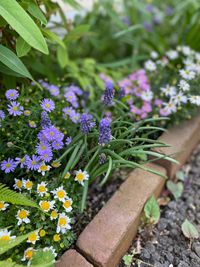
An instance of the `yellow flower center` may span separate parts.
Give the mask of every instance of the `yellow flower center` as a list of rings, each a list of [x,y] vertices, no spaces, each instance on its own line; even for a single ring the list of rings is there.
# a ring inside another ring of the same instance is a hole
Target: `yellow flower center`
[[[43,237],[46,235],[46,231],[43,229],[41,229],[39,233],[40,236]]]
[[[19,180],[16,182],[16,186],[19,188],[21,188],[23,183],[21,182],[23,181]]]
[[[13,108],[13,111],[17,111],[18,109],[17,105],[16,107],[15,105]]]
[[[38,187],[38,191],[41,192],[41,193],[46,192],[46,187],[43,185],[41,185]]]
[[[5,235],[1,237],[0,236],[0,241],[7,241],[11,239],[9,235]]]
[[[25,210],[20,210],[18,214],[18,216],[20,219],[24,219],[27,218],[27,211]]]
[[[64,179],[68,179],[70,177],[70,173],[68,171],[64,177]]]
[[[77,180],[80,181],[84,180],[84,174],[82,173],[78,173],[76,176]]]
[[[8,163],[6,164],[6,168],[8,168],[12,165],[9,163]]]
[[[27,190],[28,189],[32,188],[33,184],[33,182],[29,181],[27,181],[26,186]]]
[[[0,201],[0,209],[3,209],[4,207],[4,202],[2,201]]]
[[[27,259],[31,259],[33,256],[33,250],[29,250],[25,252],[25,256]]]
[[[58,162],[54,161],[51,165],[56,168],[60,166],[61,165],[60,162]]]
[[[55,219],[57,218],[58,214],[56,210],[53,210],[51,213],[51,217]]]
[[[50,131],[50,136],[53,136],[54,134],[54,132],[52,131]]]
[[[47,102],[45,105],[46,108],[49,108],[50,106],[49,102],[48,104]]]
[[[20,163],[24,163],[25,162],[25,158],[21,158],[20,161]]]
[[[60,190],[57,192],[57,196],[60,198],[64,198],[65,197],[65,193],[64,190]]]
[[[53,240],[56,242],[60,241],[60,235],[59,234],[55,234],[53,237]]]
[[[59,224],[60,226],[64,226],[68,223],[67,222],[66,218],[63,218],[63,217],[59,219]]]
[[[36,165],[36,161],[33,160],[31,163],[32,165]]]
[[[48,170],[48,166],[46,165],[41,165],[40,168],[41,171],[47,171]]]
[[[41,150],[45,150],[46,148],[45,144],[44,146],[43,144],[41,147]]]
[[[70,200],[66,200],[63,204],[64,207],[67,208],[71,207],[71,201]]]
[[[45,211],[50,209],[50,203],[47,201],[43,201],[40,205],[43,210]]]
[[[35,232],[31,234],[30,235],[28,238],[29,241],[32,242],[36,241],[37,237],[37,234]]]

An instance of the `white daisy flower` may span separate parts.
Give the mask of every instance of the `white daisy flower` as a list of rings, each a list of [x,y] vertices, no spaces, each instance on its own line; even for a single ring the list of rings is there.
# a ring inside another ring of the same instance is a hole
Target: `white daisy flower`
[[[24,251],[24,255],[22,259],[20,260],[24,261],[28,260],[29,261],[32,259],[34,251],[36,251],[31,247],[29,248],[28,248]]]
[[[160,89],[164,94],[166,96],[172,96],[176,95],[176,88],[173,86],[169,86],[171,85],[167,84],[166,87],[161,87]]]
[[[178,52],[175,50],[171,50],[167,52],[166,53],[167,57],[172,60],[174,60],[178,58]]]
[[[200,106],[200,96],[191,95],[189,98],[190,103],[195,104],[198,106]]]
[[[15,239],[17,237],[15,236],[11,236],[11,231],[9,231],[6,229],[1,229],[0,232],[0,241],[8,241],[12,239]]]
[[[72,208],[72,204],[73,202],[71,198],[67,198],[63,203],[63,206],[66,212],[71,212]]]
[[[0,211],[5,211],[9,205],[10,204],[3,202],[5,201],[0,201]]]
[[[141,96],[142,100],[147,101],[151,101],[153,98],[153,92],[151,91],[145,91],[143,92],[142,92]]]
[[[67,230],[71,229],[70,222],[71,221],[69,217],[64,213],[60,213],[62,214],[59,214],[58,222],[56,232],[59,233],[60,233],[60,232],[64,234]]]
[[[33,182],[28,179],[29,180],[22,179],[22,181],[24,188],[28,190],[28,191],[32,191],[31,190],[33,186]]]
[[[51,251],[54,257],[58,256],[57,255],[56,251],[53,246],[49,246],[51,247],[47,247],[43,248],[43,251]]]
[[[179,72],[182,78],[187,80],[191,80],[195,78],[195,72],[193,71],[182,69],[180,70],[179,71]]]
[[[191,51],[190,47],[186,46],[182,46],[181,48],[182,52],[185,56],[188,56],[192,54],[192,49]]]
[[[189,91],[190,89],[190,85],[184,80],[180,80],[179,85],[178,83],[179,88],[185,92],[185,91]]]
[[[23,223],[24,221],[27,225],[27,223],[30,223],[30,218],[29,220],[28,216],[30,212],[24,209],[20,209],[22,210],[18,210],[16,217],[18,221],[17,225],[19,225]]]
[[[175,104],[180,105],[182,103],[187,103],[187,97],[184,95],[182,94],[184,93],[180,92],[176,95],[172,97],[174,98],[172,98]]]
[[[175,104],[171,99],[168,103],[164,103],[162,104],[166,107],[163,108],[168,112],[166,113],[172,114],[170,113],[176,112],[177,109]]]
[[[29,243],[35,244],[38,239],[39,241],[39,236],[38,231],[34,231],[36,232],[31,233],[28,238],[27,241]]]
[[[50,170],[51,168],[51,166],[49,165],[44,164],[46,163],[42,163],[39,168],[38,171],[38,172],[42,172],[40,173],[44,176],[46,172]]]
[[[37,194],[38,192],[39,196],[42,196],[46,194],[48,190],[47,187],[46,189],[47,183],[45,182],[41,182],[41,183],[37,185]]]
[[[76,181],[82,185],[84,185],[84,181],[89,179],[89,175],[86,171],[78,170],[80,171],[76,171],[75,181]]]
[[[55,208],[55,210],[52,210],[50,217],[51,220],[54,220],[58,218],[58,212]]]
[[[55,198],[61,201],[64,201],[67,196],[67,194],[63,187],[64,186],[61,186],[56,189],[50,192],[53,193]]]
[[[145,62],[144,65],[145,69],[149,70],[150,71],[155,71],[156,69],[156,64],[151,60],[149,60]]]
[[[158,54],[156,51],[152,51],[150,54],[151,58],[156,59],[157,59],[159,55]]]
[[[15,184],[13,185],[14,189],[19,189],[21,192],[22,186],[23,188],[23,184],[22,180],[18,179],[15,178],[14,181],[15,179]]]
[[[39,205],[41,209],[45,212],[47,212],[52,209],[54,208],[55,201],[49,201],[43,200],[39,202]]]

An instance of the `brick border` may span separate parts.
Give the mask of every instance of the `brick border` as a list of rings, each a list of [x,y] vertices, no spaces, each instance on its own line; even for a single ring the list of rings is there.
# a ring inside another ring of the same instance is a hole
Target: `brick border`
[[[164,179],[151,173],[139,169],[135,169],[130,174],[126,180],[117,191],[82,232],[77,241],[77,250],[88,260],[77,262],[77,258],[85,259],[77,252],[70,250],[64,253],[56,267],[89,267],[93,266],[98,267],[116,267],[120,261],[121,257],[125,254],[137,232],[141,214],[143,207],[149,196],[153,194],[158,197],[162,191],[165,183]],[[158,139],[172,146],[155,150],[165,155],[173,155],[173,158],[179,161],[181,165],[176,165],[163,159],[157,160],[152,164],[148,164],[148,166],[165,174],[167,173],[169,178],[172,178],[176,172],[185,162],[194,148],[200,140],[200,114],[190,120],[172,128]]]

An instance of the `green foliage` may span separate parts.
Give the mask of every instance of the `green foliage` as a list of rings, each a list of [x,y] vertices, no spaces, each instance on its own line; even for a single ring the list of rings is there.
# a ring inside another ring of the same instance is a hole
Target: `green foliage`
[[[145,216],[149,221],[151,224],[155,224],[159,221],[160,215],[160,209],[158,204],[154,196],[153,196],[149,198],[145,205],[144,210]]]
[[[19,205],[32,207],[39,208],[39,206],[33,201],[24,195],[16,192],[15,191],[10,189],[4,185],[5,184],[0,183],[0,201],[3,201],[14,204],[15,205]]]
[[[123,259],[125,266],[130,267],[133,259],[133,255],[129,254],[128,254],[124,256],[123,255]]]
[[[43,251],[45,250],[38,250],[34,252],[33,257],[31,261],[31,266],[44,267],[53,267],[55,266],[54,261],[55,263],[55,257],[52,252],[51,250]]]
[[[171,181],[167,181],[167,189],[169,190],[176,200],[181,197],[184,189],[183,184],[182,182],[175,183]]]
[[[182,223],[181,228],[184,235],[186,237],[190,239],[195,239],[199,238],[199,234],[197,229],[195,225],[190,222],[189,220],[185,219],[186,220]]]

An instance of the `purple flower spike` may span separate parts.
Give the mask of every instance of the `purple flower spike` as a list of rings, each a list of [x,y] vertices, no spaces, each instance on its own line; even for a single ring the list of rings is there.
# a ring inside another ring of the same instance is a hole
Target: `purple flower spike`
[[[23,112],[23,108],[24,107],[20,106],[20,103],[13,101],[12,100],[8,106],[8,109],[7,109],[10,115],[16,116],[20,116]]]
[[[119,98],[122,99],[125,95],[125,91],[124,87],[121,87],[119,91]]]
[[[106,88],[104,94],[103,100],[104,104],[108,106],[112,104],[112,100],[114,96],[115,90],[114,92],[114,87],[113,82],[109,81],[106,81],[105,84]]]
[[[48,112],[50,112],[55,109],[55,105],[53,101],[54,100],[48,99],[44,99],[41,104],[42,109]]]
[[[5,172],[5,173],[9,173],[14,171],[17,165],[16,164],[14,160],[9,158],[7,160],[3,160],[1,163],[1,170]]]
[[[51,121],[46,111],[43,111],[41,114],[41,124],[42,128],[49,127],[52,125]]]
[[[109,120],[106,118],[105,118],[101,120],[99,126],[99,138],[98,143],[103,146],[107,144],[112,139],[110,125],[110,120]]]
[[[93,120],[93,116],[91,114],[87,114],[85,113],[81,116],[80,120],[81,130],[84,134],[88,134],[93,127],[95,127],[95,125],[96,125],[94,121],[91,120]]]
[[[17,90],[14,89],[10,89],[6,91],[5,95],[8,100],[16,100],[18,98],[19,94]]]

